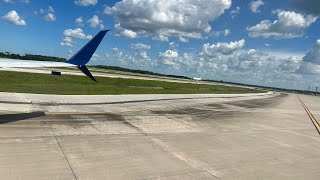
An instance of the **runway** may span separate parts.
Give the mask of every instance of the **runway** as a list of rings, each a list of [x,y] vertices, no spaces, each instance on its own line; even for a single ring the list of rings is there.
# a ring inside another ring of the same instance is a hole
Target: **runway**
[[[223,179],[319,179],[320,173],[320,137],[307,113],[295,94],[269,94],[241,96],[237,95],[204,95],[140,96],[125,96],[121,97],[107,96],[101,98],[93,96],[90,102],[85,102],[86,96],[79,97],[75,103],[70,103],[74,97],[70,96],[54,96],[48,100],[39,95],[0,94],[0,179]],[[316,120],[320,120],[320,97],[299,95],[304,104],[310,111]]]

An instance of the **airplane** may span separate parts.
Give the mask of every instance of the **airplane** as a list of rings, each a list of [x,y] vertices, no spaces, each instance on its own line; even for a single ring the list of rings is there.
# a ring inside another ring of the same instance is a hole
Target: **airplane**
[[[19,68],[22,67],[65,67],[76,66],[87,76],[91,79],[91,80],[96,81],[96,80],[86,66],[86,65],[90,60],[96,50],[100,44],[106,34],[106,33],[111,30],[102,30],[94,37],[82,48],[72,57],[64,62],[58,62],[40,61],[36,61],[22,60],[4,59],[6,64],[7,65],[1,65],[1,67]]]

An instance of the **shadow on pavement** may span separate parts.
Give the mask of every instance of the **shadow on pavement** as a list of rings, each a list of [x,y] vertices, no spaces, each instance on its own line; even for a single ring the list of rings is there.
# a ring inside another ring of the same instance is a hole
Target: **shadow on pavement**
[[[18,121],[25,120],[33,118],[45,116],[45,113],[43,112],[32,112],[30,113],[11,114],[4,114],[0,115],[0,124],[2,124],[14,122]]]

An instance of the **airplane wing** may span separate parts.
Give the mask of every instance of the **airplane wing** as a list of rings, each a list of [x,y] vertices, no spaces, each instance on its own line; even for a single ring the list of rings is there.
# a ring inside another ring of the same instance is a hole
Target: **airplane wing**
[[[86,65],[90,60],[96,50],[101,42],[105,35],[109,30],[104,30],[102,31],[101,31],[93,38],[81,49],[71,58],[65,62],[61,62],[41,61],[24,60],[8,59],[0,59],[0,67],[9,68],[17,67],[18,68],[23,68],[42,67],[69,67],[76,66],[87,76],[91,79],[91,80],[96,81],[96,80],[87,68]]]
[[[47,67],[69,67],[76,66],[71,64],[63,62],[59,62],[43,61],[25,60],[21,60],[4,58],[0,58],[0,67],[5,68],[30,68]]]

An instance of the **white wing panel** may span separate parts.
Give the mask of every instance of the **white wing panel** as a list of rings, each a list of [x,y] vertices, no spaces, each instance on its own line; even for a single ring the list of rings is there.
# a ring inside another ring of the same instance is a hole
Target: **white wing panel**
[[[25,60],[9,59],[3,58],[5,59],[0,58],[0,67],[7,68],[21,68],[26,67],[24,68],[42,67],[71,67],[76,66],[71,64],[62,62],[41,61]]]

